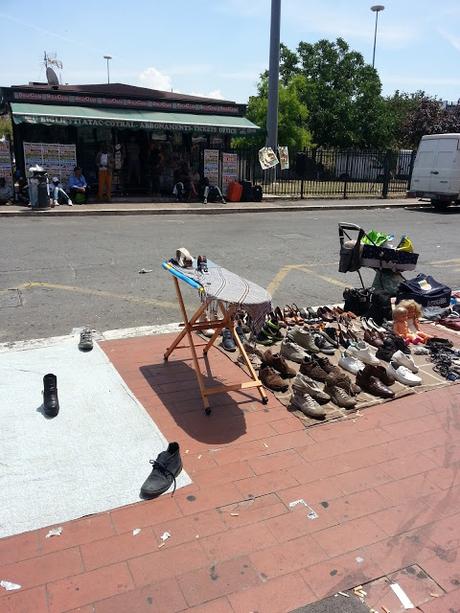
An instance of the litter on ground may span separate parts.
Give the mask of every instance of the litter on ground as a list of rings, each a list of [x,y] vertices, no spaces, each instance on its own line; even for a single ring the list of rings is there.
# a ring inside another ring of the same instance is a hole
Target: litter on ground
[[[137,529],[133,529],[132,534],[133,536],[137,536],[141,531],[141,529],[139,528],[135,528]]]
[[[22,586],[18,584],[4,580],[3,580],[1,581],[0,582],[0,587],[1,587],[8,591],[12,590],[16,590],[21,589]]]
[[[55,536],[59,536],[62,534],[63,530],[63,528],[61,527],[57,527],[59,528],[55,528],[48,531],[50,532],[47,533],[45,538],[50,538]]]

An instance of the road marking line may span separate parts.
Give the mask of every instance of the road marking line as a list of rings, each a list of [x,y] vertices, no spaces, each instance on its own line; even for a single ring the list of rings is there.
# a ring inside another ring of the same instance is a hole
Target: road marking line
[[[296,268],[301,271],[320,279],[330,284],[345,288],[351,286],[348,284],[340,281],[332,277],[327,276],[319,274],[311,270],[305,266],[300,266]]]
[[[177,308],[177,303],[168,302],[150,298],[144,298],[140,297],[114,293],[101,290],[66,285],[56,284],[45,282],[27,282],[17,287],[18,290],[25,289],[37,288],[54,289],[71,292],[117,299],[135,303],[138,304],[144,304],[168,309]]]
[[[460,264],[460,258],[455,258],[453,259],[429,262],[430,265],[437,266],[448,265],[450,264],[455,265]]]
[[[309,268],[312,266],[316,266],[319,264],[293,264],[291,265],[287,265],[281,268],[267,287],[267,291],[273,296],[287,275],[294,270],[298,270],[311,275],[333,285],[341,287],[349,287],[349,284],[344,283],[332,277],[317,273]],[[324,267],[329,264],[323,264]]]
[[[273,296],[281,284],[284,279],[289,273],[289,272],[294,269],[299,265],[286,265],[278,271],[278,272],[270,283],[267,288],[268,293]]]

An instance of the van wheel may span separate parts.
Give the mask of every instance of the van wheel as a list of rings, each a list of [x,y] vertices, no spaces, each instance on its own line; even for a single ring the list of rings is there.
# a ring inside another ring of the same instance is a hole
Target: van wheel
[[[436,199],[431,199],[431,205],[437,210],[446,210],[450,203],[449,202]]]

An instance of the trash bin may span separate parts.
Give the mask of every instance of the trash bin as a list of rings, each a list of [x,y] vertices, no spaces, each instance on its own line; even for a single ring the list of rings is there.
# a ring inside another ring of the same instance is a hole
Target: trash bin
[[[48,184],[48,177],[46,171],[40,166],[36,165],[28,169],[31,176],[29,183],[29,193],[31,208],[37,210],[46,210],[51,208]]]

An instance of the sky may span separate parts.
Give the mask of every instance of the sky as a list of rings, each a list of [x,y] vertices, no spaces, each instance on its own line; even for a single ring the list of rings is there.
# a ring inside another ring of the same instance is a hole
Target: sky
[[[0,22],[3,26],[0,41],[0,86],[44,80],[43,52],[55,53],[63,63],[62,82],[72,84],[107,82],[105,54],[111,55],[111,81],[244,102],[255,93],[259,74],[268,67],[270,16],[270,0],[77,0],[0,0]],[[460,0],[383,0],[386,9],[380,13],[376,57],[376,65],[382,81],[384,94],[389,95],[397,89],[409,92],[421,89],[444,100],[457,101],[460,97]],[[370,12],[371,0],[282,0],[281,41],[294,50],[300,41],[315,42],[322,38],[333,40],[340,35],[371,64],[375,13]]]

